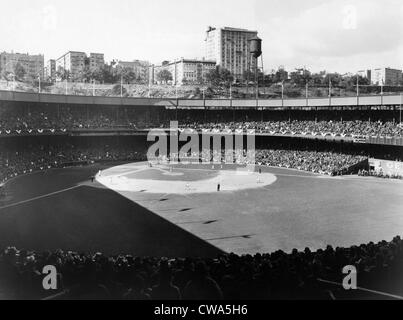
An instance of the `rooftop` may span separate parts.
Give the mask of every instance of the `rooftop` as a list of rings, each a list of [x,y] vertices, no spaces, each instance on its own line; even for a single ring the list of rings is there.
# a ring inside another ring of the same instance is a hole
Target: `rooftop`
[[[68,52],[64,54],[57,59],[58,60],[62,58],[71,53],[86,54],[85,52],[75,51],[68,51]]]
[[[216,29],[223,30],[233,32],[241,32],[254,33],[258,33],[258,31],[245,29],[241,28],[227,27],[222,27],[218,28],[210,26],[208,26],[207,33],[213,31],[218,30]]]
[[[240,32],[244,32],[257,33],[257,31],[255,30],[251,30],[239,28],[228,27],[224,27],[220,29],[222,29],[228,31]]]

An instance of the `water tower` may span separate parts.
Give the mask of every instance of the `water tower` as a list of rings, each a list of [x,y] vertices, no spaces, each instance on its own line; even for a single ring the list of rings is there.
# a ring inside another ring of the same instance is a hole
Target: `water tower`
[[[261,50],[262,44],[262,40],[258,37],[257,36],[250,39],[250,51],[253,57],[256,59],[260,57],[262,53],[262,48]]]
[[[262,53],[262,38],[261,40],[258,36],[254,37],[249,40],[250,44],[250,53],[253,59],[255,59],[255,75],[256,93],[256,98],[258,98],[258,58],[261,57]],[[263,57],[262,59],[262,70],[263,68]]]

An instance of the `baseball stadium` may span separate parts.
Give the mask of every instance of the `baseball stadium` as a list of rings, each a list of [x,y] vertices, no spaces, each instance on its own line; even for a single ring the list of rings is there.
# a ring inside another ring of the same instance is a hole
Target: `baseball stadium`
[[[182,99],[74,96],[5,91],[0,91],[0,269],[8,275],[1,278],[0,298],[44,299],[159,299],[158,292],[150,290],[160,281],[170,281],[181,290],[183,299],[361,299],[401,299],[403,292],[403,242],[401,238],[403,230],[403,137],[400,97],[392,95],[341,98],[279,99]],[[52,296],[41,287],[41,268],[47,264],[57,265],[63,286]],[[360,289],[353,292],[342,289],[343,269],[347,264],[357,266]],[[234,148],[226,145],[238,136],[244,146],[240,157],[234,156]],[[194,288],[207,277],[215,283],[203,292]],[[247,160],[247,141],[253,131],[253,161]],[[166,141],[166,146],[161,147],[150,161],[149,150],[156,143]],[[188,149],[190,132],[197,137],[196,148]],[[203,135],[207,135],[208,147],[200,147]],[[213,141],[218,141],[219,149],[213,148]],[[160,132],[158,140],[151,132]]]

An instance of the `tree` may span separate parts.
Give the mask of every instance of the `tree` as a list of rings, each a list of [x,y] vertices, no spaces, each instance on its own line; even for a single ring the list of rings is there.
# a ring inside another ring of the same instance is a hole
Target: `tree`
[[[70,78],[70,72],[61,67],[59,67],[59,68],[56,72],[57,79],[58,78],[62,80],[67,80]]]
[[[221,70],[220,68],[220,72],[221,82],[227,87],[231,86],[230,85],[234,80],[234,78],[230,71],[226,69],[222,68]]]
[[[75,73],[72,73],[69,79],[71,81],[76,82],[80,82],[85,81],[85,73],[86,73],[85,69],[84,69],[80,71]]]
[[[97,67],[97,68],[88,71],[90,72],[86,75],[86,76],[89,81],[94,80],[100,82],[104,82],[103,76],[102,67]]]
[[[214,86],[218,86],[219,85],[221,80],[220,75],[219,67],[217,66],[216,68],[211,70],[206,74],[206,78],[207,82]]]
[[[281,67],[275,72],[273,80],[276,84],[277,83],[289,80],[288,79],[288,72],[282,67]]]
[[[320,73],[313,73],[311,76],[311,84],[313,84],[313,86],[321,86],[322,84],[324,75],[323,75]]]
[[[306,68],[299,68],[301,69],[296,69],[296,71],[290,73],[290,77],[291,83],[292,83],[299,87],[303,87],[304,86],[311,81],[312,77],[310,71],[305,69]]]
[[[234,78],[230,71],[226,69],[225,69],[218,66],[216,68],[210,71],[206,74],[206,79],[211,85],[216,86],[223,85],[228,86],[233,82]]]
[[[130,83],[136,80],[136,75],[134,72],[132,68],[124,67],[123,68],[119,68],[117,73],[119,76],[119,77],[123,78],[123,81],[127,83]]]
[[[253,73],[251,70],[245,70],[243,73],[243,80],[246,81],[254,81],[255,77],[254,71]]]
[[[358,75],[359,76],[355,75],[354,76],[346,77],[343,82],[344,86],[347,88],[353,88],[357,86],[357,79],[360,86],[365,86],[370,85],[369,79]],[[358,76],[358,80],[357,78]]]
[[[274,83],[273,78],[273,74],[266,74],[264,75],[263,76],[263,86],[269,87]]]
[[[342,83],[343,80],[340,74],[336,73],[331,73],[333,74],[328,73],[323,79],[322,85],[325,86],[329,86],[329,80],[332,86],[333,87],[340,87]]]
[[[14,68],[14,74],[16,78],[17,79],[21,81],[23,80],[26,74],[26,71],[24,67],[18,62],[17,63]]]
[[[104,64],[101,68],[96,71],[97,80],[104,83],[115,83],[118,81],[120,81],[120,77],[116,68],[114,68],[115,62],[113,61],[108,65],[109,64]]]
[[[172,75],[170,71],[166,69],[162,69],[164,70],[159,71],[156,76],[158,81],[165,83],[168,83],[168,81],[172,81],[173,79]]]
[[[195,87],[194,90],[194,95],[199,96],[201,93],[201,91],[199,87]]]

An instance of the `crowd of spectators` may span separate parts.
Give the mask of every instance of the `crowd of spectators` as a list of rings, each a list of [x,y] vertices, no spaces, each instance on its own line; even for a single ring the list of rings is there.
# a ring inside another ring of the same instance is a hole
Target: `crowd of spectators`
[[[57,129],[62,128],[66,126],[65,122],[63,118],[58,118],[55,113],[48,113],[40,111],[33,111],[28,113],[24,116],[19,115],[11,110],[3,110],[0,114],[0,134],[5,134],[8,132],[16,133],[16,131],[26,131],[30,130]]]
[[[108,113],[87,114],[86,112],[73,112],[68,109],[62,109],[59,114],[55,112],[47,112],[35,109],[32,110],[25,115],[21,115],[10,111],[6,112],[0,113],[0,135],[19,134],[36,134],[45,132],[48,133],[54,133],[65,132],[69,130],[80,129],[95,129],[116,128],[135,129],[137,121],[122,117],[118,119],[114,116]]]
[[[255,164],[259,165],[293,169],[334,176],[350,173],[349,169],[354,166],[359,165],[369,158],[359,155],[340,153],[329,151],[290,150],[280,149],[260,149],[247,153],[245,149],[240,152],[235,150],[223,150],[219,152],[203,149],[200,154],[196,152],[190,153],[179,153],[179,158],[183,160],[196,161],[200,161],[210,163],[235,163],[241,165]],[[357,173],[359,169],[353,171]],[[362,165],[368,166],[366,163]],[[176,154],[174,157],[177,158]]]
[[[101,161],[130,161],[147,160],[146,152],[135,151],[133,148],[112,147],[108,146],[102,148],[98,147],[79,148],[73,145],[64,145],[59,147],[38,145],[40,146],[31,147],[16,151],[0,152],[0,182],[4,182],[11,178],[36,171],[45,170],[53,168],[62,168],[66,166],[88,164]],[[339,175],[345,173],[348,168],[367,159],[363,156],[344,154],[332,152],[314,151],[286,150],[273,150],[257,150],[254,152],[255,160],[255,164],[294,169],[322,174],[332,175]],[[213,152],[207,151],[202,151],[199,161],[216,161],[216,159],[221,159],[225,162],[225,152],[223,151],[218,155]],[[239,164],[248,164],[248,158],[245,151],[240,155],[234,153],[233,161]],[[193,158],[200,156],[198,155],[194,155]],[[189,157],[193,155],[185,155]]]
[[[89,164],[99,161],[131,161],[146,160],[145,152],[141,152],[131,149],[108,146],[100,147],[78,147],[70,144],[61,146],[51,146],[37,145],[25,148],[23,150],[15,151],[0,152],[0,183],[21,175],[37,171],[76,165]]]
[[[63,109],[62,113],[62,117],[64,121],[64,127],[70,130],[73,129],[98,129],[113,128],[117,129],[121,128],[130,129],[135,129],[137,125],[139,116],[133,118],[129,116],[125,117],[117,117],[117,115],[110,112],[100,112],[88,114],[85,112],[74,112],[68,109]]]
[[[220,122],[216,123],[194,122],[189,122],[183,125],[182,128],[190,128],[199,130],[206,129],[222,131],[228,129],[233,130],[248,130],[253,129],[259,133],[291,135],[310,135],[317,136],[322,135],[348,137],[384,136],[391,137],[403,137],[403,127],[398,123],[376,121],[378,122],[360,121],[309,121],[295,120],[293,121],[263,121],[241,122]]]
[[[132,110],[111,110],[107,109],[98,111],[76,108],[61,108],[57,109],[33,108],[24,112],[17,112],[12,108],[0,108],[0,135],[51,133],[67,132],[71,130],[100,129],[134,129],[141,128],[145,129],[163,126],[169,127],[169,121],[160,121],[156,119],[145,119],[143,115]],[[257,133],[262,133],[276,135],[295,135],[355,137],[403,137],[403,126],[396,122],[386,121],[315,121],[311,120],[275,121],[237,121],[211,122],[198,119],[192,120],[179,121],[181,128],[221,130],[227,129],[236,130],[255,129]]]
[[[304,251],[294,250],[290,253],[279,251],[268,254],[242,255],[224,254],[215,258],[176,258],[138,257],[131,255],[108,256],[101,253],[91,254],[59,250],[54,252],[41,252],[18,250],[14,247],[9,247],[0,251],[0,285],[3,297],[24,299],[48,297],[50,294],[42,289],[42,270],[45,265],[54,265],[58,271],[59,288],[54,298],[61,299],[95,299],[166,300],[265,299],[325,299],[366,298],[386,298],[381,295],[373,295],[360,291],[346,291],[338,286],[324,283],[320,279],[341,284],[343,278],[342,269],[349,264],[357,268],[360,287],[398,295],[403,295],[403,241],[398,235],[390,242],[384,241],[345,248],[328,246],[324,249],[313,251],[306,247]]]
[[[256,163],[259,165],[264,165],[278,167],[289,168],[321,174],[333,175],[341,175],[347,172],[349,168],[366,160],[368,158],[360,155],[352,155],[332,152],[316,151],[286,150],[258,150],[256,153]]]

